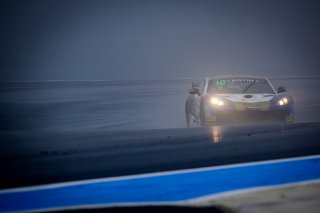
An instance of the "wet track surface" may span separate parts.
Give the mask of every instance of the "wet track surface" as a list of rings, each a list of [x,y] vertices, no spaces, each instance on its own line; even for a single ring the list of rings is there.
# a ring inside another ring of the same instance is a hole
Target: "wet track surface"
[[[26,82],[0,82],[0,131],[88,131],[135,130],[185,128],[185,104],[192,81],[196,82],[200,79],[173,79],[168,80],[94,81],[70,81]],[[320,106],[320,100],[318,91],[320,91],[319,77],[300,77],[295,78],[272,78],[271,81],[276,89],[279,86],[286,86],[288,93],[294,97],[295,105],[295,122],[320,122],[320,114],[316,113]]]
[[[251,184],[258,183],[254,187],[274,181],[310,180],[310,177],[317,178],[318,172],[320,148],[320,114],[316,113],[320,105],[319,98],[319,78],[279,78],[271,79],[275,86],[286,86],[295,99],[295,124],[284,125],[274,124],[243,126],[219,126],[204,128],[185,129],[184,104],[192,79],[140,81],[71,81],[37,82],[9,82],[0,84],[0,167],[2,172],[0,176],[0,189],[9,189],[27,186],[36,186],[53,183],[70,184],[77,180],[92,181],[100,178],[117,177],[132,175],[170,171],[207,167],[215,169],[219,166],[246,163],[261,163],[271,160],[310,157],[308,161],[311,167],[301,168],[293,162],[289,174],[285,169],[277,170],[275,163],[268,171],[264,169],[250,173],[244,172],[234,175],[242,178],[234,179],[232,174],[221,179],[228,183],[220,186],[241,186],[238,182]],[[54,199],[41,199],[58,194],[48,190],[45,196],[27,196],[16,204],[21,197],[19,193],[8,195],[14,200],[6,199],[6,190],[2,190],[2,201],[9,208],[21,208],[38,202],[38,209],[50,201],[59,203],[58,208],[65,202],[78,202],[82,205],[92,201],[96,202],[98,197],[108,199],[103,202],[109,203],[114,194],[125,193],[118,198],[120,202],[132,195],[143,195],[140,190],[145,190],[146,194],[140,201],[151,198],[150,193],[158,192],[154,187],[152,191],[130,181],[131,185],[125,189],[139,190],[130,194],[130,190],[116,189],[110,197],[109,190],[99,190],[100,185],[92,190],[84,185],[75,188],[79,193],[72,191]],[[179,176],[178,181],[165,181],[169,188],[158,187],[161,196],[155,196],[156,200],[188,194],[173,192],[180,183],[183,189],[195,187],[190,192],[204,193],[207,189],[218,190],[220,181],[214,182],[204,174],[199,178],[187,178],[184,186]],[[308,199],[318,192],[316,188],[308,198],[305,193],[297,194],[296,199]],[[155,211],[152,207],[142,208],[138,211]],[[319,208],[305,203],[301,207]],[[290,199],[283,203],[289,206],[293,203]],[[53,187],[59,194],[60,187]],[[162,184],[153,183],[151,188]],[[81,204],[79,197],[85,199]],[[113,212],[123,211],[116,208]],[[90,193],[99,193],[89,197]],[[97,195],[106,192],[106,196]],[[219,184],[214,186],[206,187],[211,184]],[[195,185],[194,180],[201,181]],[[227,190],[235,190],[231,187]],[[169,194],[168,189],[173,190]]]
[[[320,154],[320,123],[305,123],[303,124],[242,126],[232,126],[204,128],[131,131],[109,131],[103,132],[99,131],[83,132],[19,132],[0,133],[1,141],[7,141],[0,144],[1,167],[4,172],[0,178],[1,188],[6,188],[86,179],[108,177],[164,171],[248,162]]]

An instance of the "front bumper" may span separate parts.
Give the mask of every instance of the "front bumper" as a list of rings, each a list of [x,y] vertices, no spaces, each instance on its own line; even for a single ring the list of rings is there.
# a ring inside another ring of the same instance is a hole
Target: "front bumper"
[[[249,111],[227,111],[221,110],[209,115],[205,115],[205,121],[204,121],[206,125],[212,125],[235,124],[245,124],[266,123],[292,123],[294,120],[293,113],[290,113],[286,111],[253,111],[255,110]]]
[[[245,124],[268,123],[294,123],[294,109],[293,100],[294,99],[290,98],[290,103],[282,106],[278,105],[277,102],[281,97],[277,97],[270,100],[271,101],[251,102],[232,102],[224,99],[225,104],[220,106],[211,104],[208,100],[204,99],[204,102],[202,102],[202,107],[200,107],[203,113],[200,113],[201,121],[202,125],[213,125],[236,124]]]

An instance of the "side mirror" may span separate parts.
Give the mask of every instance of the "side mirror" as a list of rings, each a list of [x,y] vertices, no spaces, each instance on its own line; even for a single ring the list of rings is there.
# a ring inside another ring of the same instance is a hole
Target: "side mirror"
[[[189,90],[189,93],[193,95],[198,94],[199,96],[199,90],[197,88],[193,88]]]
[[[285,87],[281,86],[279,88],[278,86],[277,92],[279,93],[283,93],[287,91]]]

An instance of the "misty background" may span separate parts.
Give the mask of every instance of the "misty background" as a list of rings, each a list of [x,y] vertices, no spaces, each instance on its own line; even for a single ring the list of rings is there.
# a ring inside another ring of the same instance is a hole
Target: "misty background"
[[[191,83],[207,76],[238,74],[249,74],[270,77],[275,87],[286,86],[289,92],[295,99],[295,122],[320,122],[318,110],[320,105],[320,86],[320,12],[319,1],[275,0],[156,0],[44,0],[12,1],[0,1],[0,131],[70,131],[144,129],[185,128],[185,103]]]
[[[247,0],[158,0],[93,0],[89,1],[79,0],[53,1],[46,0],[12,1],[0,2],[0,22],[1,26],[0,53],[0,80],[5,81],[73,80],[163,79],[178,78],[201,78],[207,76],[230,74],[254,74],[268,76],[316,76],[320,67],[320,23],[319,2],[307,0],[269,0],[265,1]]]

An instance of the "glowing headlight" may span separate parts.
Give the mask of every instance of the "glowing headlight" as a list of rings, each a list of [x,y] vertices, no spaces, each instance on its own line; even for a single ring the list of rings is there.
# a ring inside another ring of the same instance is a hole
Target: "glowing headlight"
[[[210,99],[211,104],[220,106],[224,105],[224,102],[221,100],[215,97],[214,97]]]
[[[288,98],[285,97],[281,99],[276,103],[281,106],[288,104],[289,101]]]

